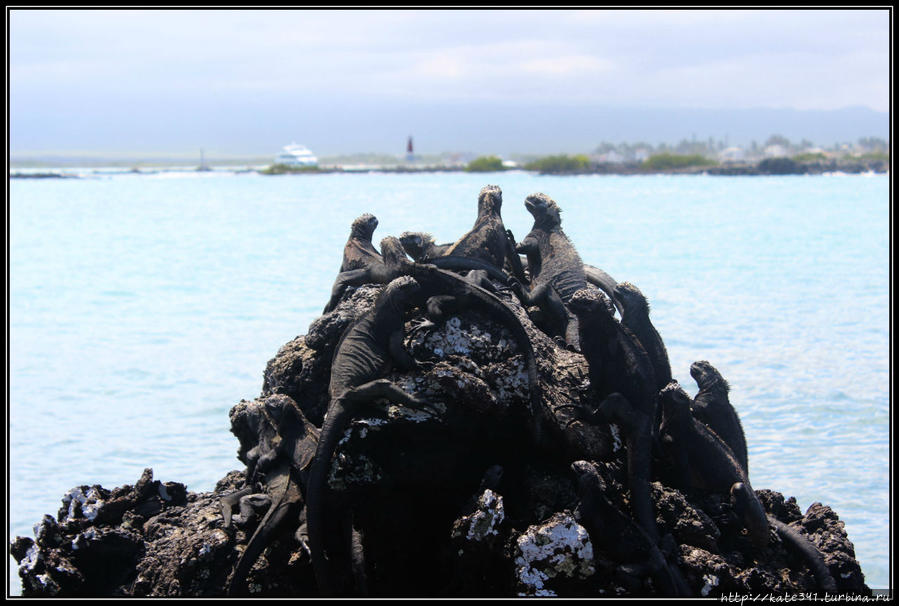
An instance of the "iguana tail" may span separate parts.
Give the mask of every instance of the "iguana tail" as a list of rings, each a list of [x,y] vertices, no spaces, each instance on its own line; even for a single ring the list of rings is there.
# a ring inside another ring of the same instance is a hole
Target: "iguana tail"
[[[768,522],[773,527],[784,542],[790,545],[805,558],[820,586],[829,593],[836,593],[837,589],[835,581],[825,563],[821,552],[808,538],[802,535],[793,528],[768,514]]]
[[[323,596],[332,595],[333,591],[324,551],[324,499],[327,486],[327,478],[331,465],[331,458],[335,450],[343,429],[350,416],[346,406],[341,400],[336,400],[331,403],[323,423],[315,455],[311,464],[308,478],[306,514],[310,553],[319,593]]]
[[[324,545],[325,517],[324,500],[327,489],[327,479],[331,464],[331,459],[345,428],[360,405],[381,397],[413,407],[429,409],[434,415],[439,412],[427,403],[417,400],[387,379],[377,379],[349,389],[331,402],[322,425],[316,452],[311,464],[308,479],[306,516],[310,551],[317,584],[320,595],[333,595],[335,590],[333,586],[330,565],[326,557]]]
[[[490,278],[506,284],[510,277],[501,269],[490,263],[477,259],[464,257],[453,255],[437,257],[427,261],[428,264],[432,264],[442,269],[457,270],[485,270]]]
[[[293,499],[285,499],[290,489],[289,484],[279,499],[273,503],[260,522],[239,559],[236,565],[227,589],[227,594],[231,596],[242,595],[246,592],[246,579],[249,572],[263,551],[271,542],[273,536],[281,527],[285,521],[296,518],[299,512],[300,502]]]
[[[623,317],[623,309],[620,302],[617,299],[614,292],[617,283],[611,276],[601,269],[588,264],[583,265],[585,276],[588,282],[600,288],[609,298],[613,303],[618,311]]]

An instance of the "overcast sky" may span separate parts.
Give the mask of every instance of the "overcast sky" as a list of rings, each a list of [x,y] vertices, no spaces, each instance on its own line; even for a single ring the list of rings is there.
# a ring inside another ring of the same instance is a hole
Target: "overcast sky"
[[[431,151],[444,151],[454,139],[428,120],[452,132],[453,120],[486,108],[522,112],[523,125],[542,120],[526,112],[565,112],[567,108],[671,108],[692,109],[789,108],[799,110],[831,110],[856,106],[889,112],[890,16],[888,10],[607,11],[603,10],[389,11],[207,11],[99,10],[59,11],[13,9],[8,11],[9,41],[10,142],[13,153],[40,150],[167,151],[204,146],[226,153],[267,153],[294,139],[327,152],[384,151],[396,141],[377,147],[378,128],[391,127],[402,141],[413,127],[429,130]]]

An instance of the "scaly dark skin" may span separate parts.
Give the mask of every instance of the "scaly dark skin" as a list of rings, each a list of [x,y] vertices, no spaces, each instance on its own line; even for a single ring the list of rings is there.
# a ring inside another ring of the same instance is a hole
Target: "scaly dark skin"
[[[752,541],[757,547],[762,548],[768,543],[769,535],[767,518],[763,507],[752,490],[746,473],[727,444],[716,434],[692,415],[690,398],[677,383],[672,382],[661,391],[659,401],[662,411],[662,422],[659,432],[662,451],[672,467],[670,480],[674,487],[719,492],[730,492],[737,483],[746,488],[732,495],[737,501],[736,506]]]
[[[520,260],[504,226],[501,215],[502,191],[497,185],[487,185],[480,190],[478,198],[478,215],[473,228],[454,243],[443,254],[478,259],[500,268],[508,263],[512,273],[522,279],[524,275]]]
[[[310,469],[307,496],[307,528],[314,570],[320,593],[325,596],[334,593],[332,562],[328,561],[325,546],[325,495],[331,459],[344,429],[361,406],[371,404],[380,397],[418,409],[428,406],[383,377],[394,367],[405,372],[417,368],[418,364],[403,347],[404,312],[421,288],[414,279],[404,276],[390,282],[379,296],[372,309],[353,323],[343,334],[333,357],[329,389],[330,401],[322,427],[319,441]]]
[[[424,232],[407,232],[402,233],[399,238],[404,250],[415,262],[427,262],[433,259],[444,255],[449,248],[453,246],[453,243],[436,244],[431,234]]]
[[[388,237],[381,240],[382,262],[372,264],[364,268],[342,272],[338,275],[332,288],[331,298],[322,313],[328,313],[336,307],[348,287],[371,283],[386,284],[399,276],[411,274],[412,263],[407,257],[399,241],[393,237]]]
[[[673,464],[672,482],[675,487],[729,493],[736,512],[741,517],[753,543],[758,548],[765,548],[769,539],[769,527],[773,527],[783,541],[795,549],[805,558],[822,589],[829,592],[836,592],[836,584],[828,569],[818,548],[805,537],[767,513],[750,485],[747,472],[739,463],[732,450],[714,431],[692,416],[690,397],[673,381],[659,394],[662,411],[661,443],[667,457]]]
[[[580,523],[585,526],[594,542],[619,561],[636,563],[619,566],[620,572],[634,578],[643,578],[651,576],[659,592],[667,597],[686,597],[690,595],[690,589],[676,565],[670,564],[649,535],[628,516],[618,509],[606,496],[606,484],[594,465],[586,461],[576,461],[570,465],[577,478],[580,504],[577,510]]]
[[[713,430],[731,449],[744,470],[748,473],[748,450],[742,425],[736,412],[728,400],[729,384],[708,361],[698,361],[691,364],[690,373],[700,388],[693,400],[692,407],[693,416]]]
[[[602,293],[594,289],[583,288],[571,297],[569,307],[578,319],[581,350],[588,363],[590,381],[601,403],[597,409],[599,418],[618,424],[624,431],[627,444],[628,476],[634,516],[645,532],[657,543],[658,536],[649,487],[652,452],[652,435],[651,426],[657,399],[654,372],[650,359],[634,335],[614,319],[612,305]]]
[[[618,300],[622,307],[622,316],[621,323],[634,334],[647,353],[653,365],[656,381],[656,389],[661,390],[672,380],[670,364],[666,348],[660,335],[649,319],[650,308],[647,300],[640,290],[634,285],[628,282],[623,282],[616,285],[614,289],[614,300]]]
[[[271,505],[254,532],[236,565],[227,589],[229,596],[246,595],[246,577],[255,562],[266,547],[285,529],[292,529],[289,525],[292,520],[296,527],[303,504],[302,491],[306,481],[309,467],[318,443],[318,430],[304,416],[297,406],[287,398],[269,398],[265,404],[266,411],[278,431],[280,439],[276,448],[277,456],[259,461],[256,470],[264,475],[264,487],[271,501]]]
[[[569,343],[573,345],[577,335],[568,331],[569,319],[566,306],[575,292],[587,287],[583,263],[579,255],[561,228],[561,212],[554,200],[544,194],[538,193],[526,197],[525,206],[535,219],[532,230],[518,245],[516,252],[526,254],[530,276],[530,287],[528,291],[519,283],[512,283],[513,289],[524,306],[537,305],[550,320],[549,326]]]
[[[351,226],[350,235],[344,249],[342,264],[340,268],[340,272],[365,268],[373,263],[382,263],[381,254],[375,249],[372,243],[372,236],[378,224],[378,219],[373,215],[366,213],[354,220]]]

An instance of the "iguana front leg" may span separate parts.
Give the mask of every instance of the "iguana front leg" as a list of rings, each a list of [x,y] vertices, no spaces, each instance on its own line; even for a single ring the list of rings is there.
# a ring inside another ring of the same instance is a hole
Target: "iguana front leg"
[[[507,258],[513,275],[519,280],[523,282],[527,281],[522,263],[517,250],[518,246],[517,245],[512,231],[506,228],[505,232],[509,243]]]
[[[250,485],[224,496],[220,498],[220,505],[222,512],[224,522],[223,527],[227,529],[231,524],[233,509],[238,505],[242,497],[253,493],[257,491],[255,486]]]
[[[364,283],[369,273],[367,268],[352,270],[339,273],[332,287],[331,296],[323,311],[323,315],[335,309],[347,287],[354,286]]]

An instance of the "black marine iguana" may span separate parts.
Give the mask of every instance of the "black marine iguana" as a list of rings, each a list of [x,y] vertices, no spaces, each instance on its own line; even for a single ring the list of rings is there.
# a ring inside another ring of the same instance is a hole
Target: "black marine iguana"
[[[335,280],[329,302],[324,308],[323,313],[328,313],[336,307],[348,286],[358,286],[362,284],[371,283],[387,284],[395,278],[408,273],[406,268],[411,265],[397,238],[387,237],[381,240],[382,261],[371,264],[363,268],[340,272]]]
[[[424,232],[407,232],[403,232],[398,238],[406,252],[415,262],[426,262],[443,255],[454,243],[436,244],[431,234]]]
[[[426,403],[419,401],[388,380],[383,378],[393,366],[402,370],[411,370],[419,366],[403,347],[404,311],[421,287],[412,277],[404,276],[390,282],[378,297],[373,308],[353,323],[343,334],[333,356],[329,389],[330,401],[322,427],[319,442],[310,468],[307,495],[307,527],[314,570],[320,593],[324,595],[332,594],[331,574],[324,541],[325,508],[324,501],[331,459],[346,424],[361,405],[370,404],[377,398],[385,398],[416,408],[427,407]]]
[[[472,229],[461,237],[446,250],[443,254],[479,259],[500,268],[509,263],[512,274],[524,280],[524,273],[519,258],[503,224],[501,215],[502,191],[497,185],[487,185],[480,190],[478,198],[478,216]]]
[[[655,375],[657,391],[663,389],[672,379],[669,359],[662,338],[649,319],[650,308],[647,300],[641,291],[634,285],[628,282],[623,282],[615,285],[613,301],[618,300],[622,309],[621,323],[633,333],[648,355],[652,363]]]
[[[729,384],[708,361],[697,361],[690,366],[690,373],[700,388],[693,400],[692,409],[693,416],[705,424],[717,434],[732,450],[739,463],[748,474],[748,452],[744,432],[739,418],[728,398]]]
[[[574,334],[568,334],[569,316],[565,307],[575,292],[587,286],[583,262],[572,244],[561,228],[560,210],[555,202],[545,194],[537,193],[526,197],[525,206],[535,219],[532,230],[518,245],[517,252],[526,254],[530,276],[530,290],[526,291],[522,284],[513,282],[511,287],[524,305],[537,305],[550,319],[553,329],[570,344],[574,343]]]
[[[309,468],[318,443],[318,429],[308,421],[292,399],[285,396],[277,396],[266,399],[265,408],[278,432],[279,440],[275,449],[277,456],[260,460],[256,468],[257,473],[264,474],[264,486],[271,500],[271,504],[247,544],[236,565],[228,586],[228,595],[237,595],[245,592],[246,576],[259,556],[290,520],[297,521],[303,504],[302,492],[305,488]]]
[[[365,213],[352,222],[350,235],[344,249],[343,260],[339,272],[366,268],[369,264],[382,262],[381,254],[375,249],[372,243],[372,236],[378,224],[378,220],[373,214]]]
[[[836,592],[836,584],[827,567],[820,552],[807,538],[768,514],[752,489],[746,471],[739,463],[730,447],[712,430],[692,416],[690,409],[690,398],[676,382],[671,382],[660,394],[660,404],[662,408],[662,425],[660,432],[662,447],[669,462],[670,479],[674,487],[729,493],[735,509],[748,531],[752,543],[758,548],[764,548],[769,540],[769,527],[774,527],[781,538],[800,552],[806,560],[821,587],[829,592]]]
[[[580,504],[576,512],[581,524],[585,526],[595,542],[621,562],[641,562],[619,566],[619,572],[629,577],[638,579],[651,575],[659,592],[664,595],[674,597],[686,597],[690,595],[690,589],[676,565],[669,564],[654,540],[606,497],[606,484],[593,463],[581,460],[572,463],[570,467],[577,477]]]
[[[628,477],[634,515],[641,527],[655,541],[659,541],[649,488],[652,445],[651,425],[657,400],[653,367],[648,355],[633,334],[614,319],[612,306],[604,295],[596,290],[584,288],[571,297],[569,307],[578,318],[581,349],[588,363],[591,384],[601,402],[596,411],[600,418],[614,422],[624,430],[627,443]]]

